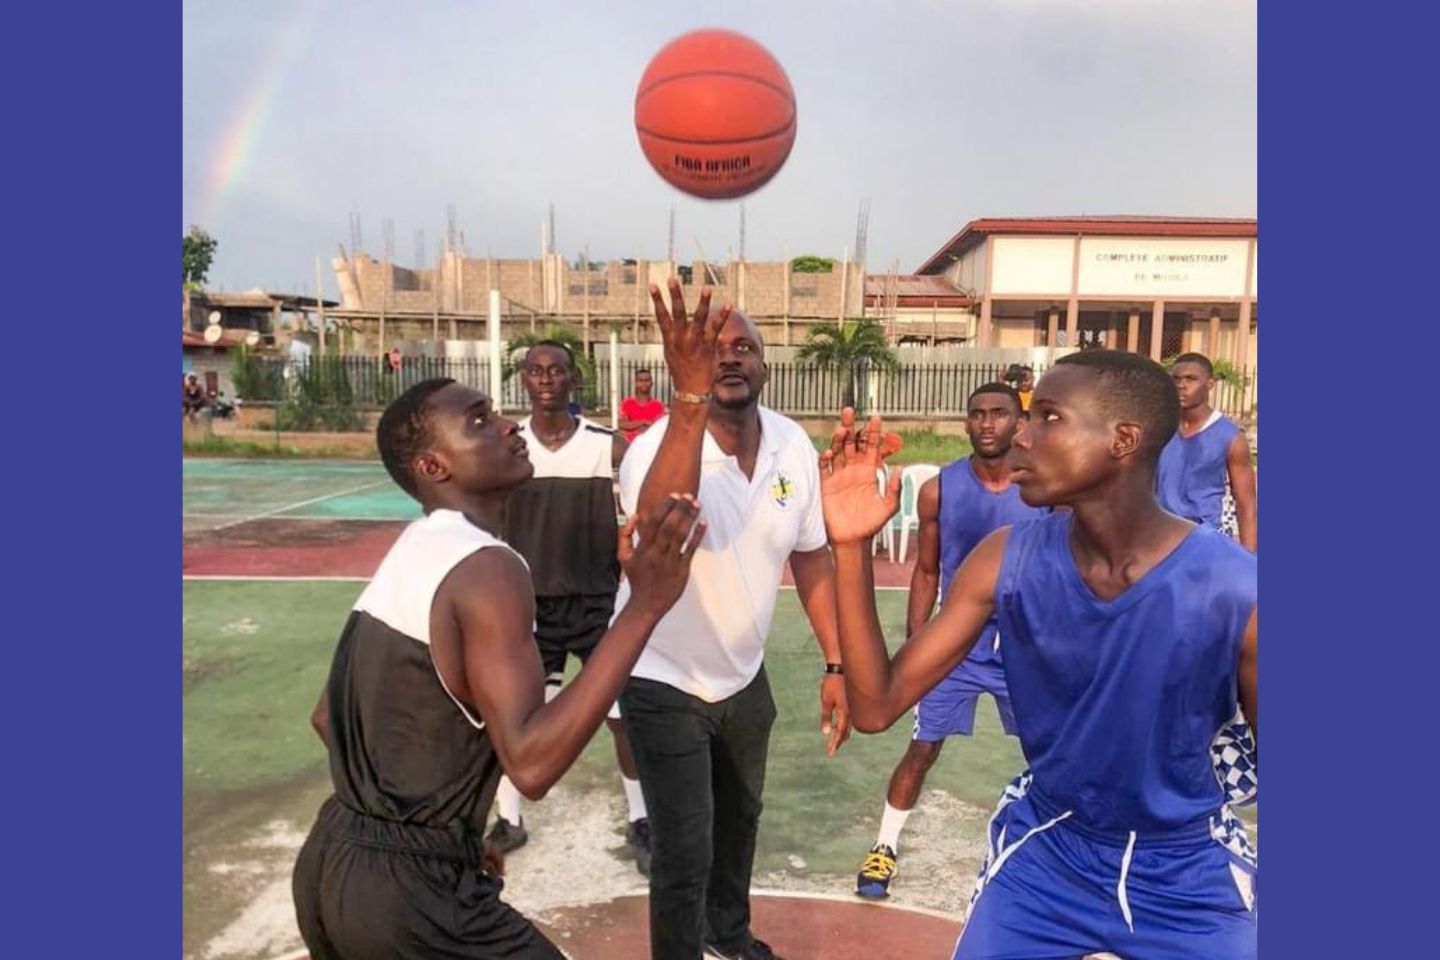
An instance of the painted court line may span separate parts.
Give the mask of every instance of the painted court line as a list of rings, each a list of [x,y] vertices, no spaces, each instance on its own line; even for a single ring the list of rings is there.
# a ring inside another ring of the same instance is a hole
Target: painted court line
[[[222,530],[243,523],[269,517],[292,510],[388,484],[389,479],[375,481],[343,490],[330,493],[298,502],[289,504],[221,525],[213,529]]]

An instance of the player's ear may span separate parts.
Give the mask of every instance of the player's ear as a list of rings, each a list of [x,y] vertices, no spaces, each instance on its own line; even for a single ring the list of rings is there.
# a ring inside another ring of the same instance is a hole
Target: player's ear
[[[1137,452],[1143,437],[1143,429],[1139,423],[1123,421],[1116,424],[1113,434],[1111,452],[1113,457],[1120,459],[1130,456]]]
[[[431,483],[442,483],[449,479],[450,475],[449,467],[443,456],[432,451],[427,451],[418,455],[414,461],[412,468],[415,476],[426,480]]]

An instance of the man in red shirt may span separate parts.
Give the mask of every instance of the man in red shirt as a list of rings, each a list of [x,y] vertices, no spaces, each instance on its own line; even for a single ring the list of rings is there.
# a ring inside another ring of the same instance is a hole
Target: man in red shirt
[[[634,376],[634,395],[625,398],[621,403],[618,426],[628,443],[662,417],[666,411],[664,402],[652,398],[653,377],[648,369],[639,369]]]

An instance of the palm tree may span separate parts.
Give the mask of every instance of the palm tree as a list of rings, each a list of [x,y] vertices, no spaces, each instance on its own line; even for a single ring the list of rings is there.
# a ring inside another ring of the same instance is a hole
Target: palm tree
[[[859,376],[863,371],[874,370],[893,373],[900,367],[899,359],[889,345],[883,326],[873,319],[846,319],[837,325],[818,323],[811,326],[797,355],[798,362],[812,364],[822,370],[836,369],[844,375],[844,406],[856,406]]]

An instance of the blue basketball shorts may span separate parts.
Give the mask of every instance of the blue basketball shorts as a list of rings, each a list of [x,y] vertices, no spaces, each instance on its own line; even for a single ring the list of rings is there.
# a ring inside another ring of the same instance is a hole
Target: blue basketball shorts
[[[1256,861],[1243,825],[1226,806],[1221,806],[1205,825],[1168,835],[1098,834],[1079,825],[1064,812],[1037,805],[1028,772],[1008,785],[989,827],[989,846],[953,960],[1076,960],[1094,953],[1109,952],[1129,960],[1252,960],[1257,956]]]
[[[938,742],[955,735],[970,736],[973,732],[974,719],[978,698],[983,693],[989,694],[995,699],[1004,732],[1014,737],[1017,729],[1002,665],[999,661],[977,662],[967,658],[916,704],[913,739],[922,742]]]

